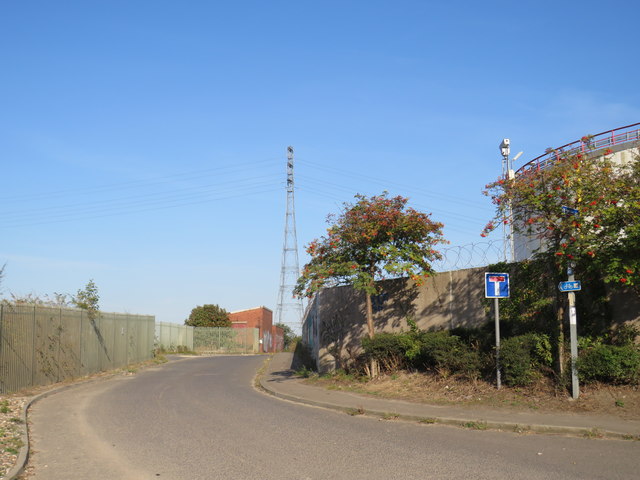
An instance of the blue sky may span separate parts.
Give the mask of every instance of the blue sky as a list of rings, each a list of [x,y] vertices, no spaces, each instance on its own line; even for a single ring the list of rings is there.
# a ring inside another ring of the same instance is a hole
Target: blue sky
[[[181,323],[196,304],[216,303],[231,311],[263,305],[275,310],[279,286],[285,211],[285,147],[295,147],[297,228],[301,265],[306,259],[303,246],[325,232],[327,216],[358,193],[373,195],[384,191],[409,196],[411,205],[443,222],[452,247],[482,242],[479,232],[492,215],[491,203],[479,192],[501,173],[499,143],[504,136],[512,140],[512,152],[525,151],[516,165],[578,138],[640,121],[639,67],[636,59],[638,4],[631,2],[563,2],[291,1],[38,1],[4,1],[0,7],[0,157],[3,161],[0,200],[0,263],[6,263],[3,295],[73,293],[93,278],[100,290],[102,310],[156,315],[157,320]]]

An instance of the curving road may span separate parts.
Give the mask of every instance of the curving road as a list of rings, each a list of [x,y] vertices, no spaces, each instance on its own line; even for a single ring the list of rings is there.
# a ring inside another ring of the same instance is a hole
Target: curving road
[[[252,379],[266,357],[235,357],[201,357],[176,361],[127,377],[123,376],[74,387],[41,400],[32,407],[30,418],[34,452],[29,463],[35,479],[57,480],[224,479],[470,479],[635,479],[640,466],[640,442],[613,441],[468,430],[449,427],[379,420],[295,404],[274,398],[257,391],[252,386]]]

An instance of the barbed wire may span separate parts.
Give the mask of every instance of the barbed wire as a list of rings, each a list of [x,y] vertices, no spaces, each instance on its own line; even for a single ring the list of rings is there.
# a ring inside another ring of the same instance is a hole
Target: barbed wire
[[[504,261],[504,249],[502,240],[493,240],[467,244],[460,246],[451,246],[441,249],[442,259],[434,262],[433,265],[436,271],[441,272],[479,267]]]

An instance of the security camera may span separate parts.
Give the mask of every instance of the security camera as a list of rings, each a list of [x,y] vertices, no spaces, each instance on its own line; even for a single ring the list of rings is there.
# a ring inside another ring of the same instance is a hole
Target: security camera
[[[505,138],[500,145],[501,154],[505,157],[509,155],[510,151],[510,140],[507,138]]]

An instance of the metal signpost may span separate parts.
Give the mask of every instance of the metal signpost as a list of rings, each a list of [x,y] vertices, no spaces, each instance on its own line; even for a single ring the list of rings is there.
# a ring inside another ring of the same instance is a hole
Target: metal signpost
[[[567,269],[568,281],[559,283],[558,287],[560,291],[568,293],[569,307],[570,338],[571,358],[572,388],[572,398],[577,399],[579,396],[579,382],[577,368],[577,360],[578,356],[577,347],[577,317],[575,303],[575,292],[581,290],[581,282],[574,279],[574,270],[575,265],[572,261]]]
[[[500,349],[499,307],[499,298],[509,298],[509,273],[485,273],[485,298],[494,298],[495,324],[496,346],[496,370],[497,388],[501,389]]]

